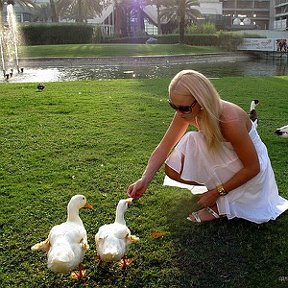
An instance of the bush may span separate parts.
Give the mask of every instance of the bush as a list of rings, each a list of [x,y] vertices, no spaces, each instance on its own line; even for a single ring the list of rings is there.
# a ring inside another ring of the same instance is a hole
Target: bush
[[[148,38],[149,40],[150,36],[142,36],[140,37],[132,37],[112,38],[114,37],[104,39],[103,42],[104,43],[130,43],[141,44],[145,44]]]
[[[237,50],[237,47],[241,44],[243,37],[241,34],[233,32],[226,32],[220,31],[218,34],[219,43],[218,46],[228,51],[233,51]]]
[[[84,24],[68,24],[58,23],[48,24],[25,24],[21,26],[22,37],[26,45],[64,44],[79,44],[83,43],[87,44],[92,43],[126,43],[145,44],[150,35],[142,35],[131,37],[118,38],[112,37],[105,38],[103,34],[100,26],[95,26]],[[198,33],[188,34],[184,35],[184,43],[188,45],[199,46],[217,46],[229,51],[235,51],[242,40],[243,35],[233,32],[203,33],[207,31],[214,31],[215,25],[210,23],[204,23],[206,24],[196,26],[196,25],[189,26],[190,33],[193,29],[198,30]],[[179,43],[179,34],[166,34],[164,35],[152,36],[157,39],[157,44],[174,44]]]
[[[184,43],[188,45],[199,46],[217,46],[218,40],[218,38],[216,34],[215,35],[207,34],[197,34],[193,35],[185,35],[184,38]],[[159,44],[174,44],[179,43],[179,35],[177,34],[170,34],[166,35],[160,35],[156,37],[158,41],[156,42]]]
[[[193,24],[187,27],[187,34],[215,34],[217,31],[215,24],[214,24],[210,22],[206,22],[208,23],[198,24]]]
[[[94,27],[90,25],[84,24],[53,24],[48,24],[25,24],[22,26],[20,26],[22,37],[26,45],[64,44],[73,44],[88,43],[92,43],[92,40]]]
[[[93,32],[92,43],[101,43],[103,39],[103,36],[101,28],[98,24],[94,29]]]

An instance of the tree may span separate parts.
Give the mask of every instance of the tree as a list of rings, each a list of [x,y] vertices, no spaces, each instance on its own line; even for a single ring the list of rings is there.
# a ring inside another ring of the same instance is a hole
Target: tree
[[[163,5],[167,4],[168,1],[166,0],[146,0],[146,5],[155,5],[157,10],[157,21],[158,35],[162,34],[161,23],[160,9]]]
[[[55,4],[54,0],[50,0],[50,5],[51,17],[51,21],[54,22],[58,22],[58,18],[57,16]]]
[[[134,35],[140,33],[144,30],[144,15],[143,10],[144,4],[144,0],[112,0],[115,17],[115,31],[117,35],[121,37],[125,37],[129,35]]]
[[[71,19],[81,23],[83,22],[87,22],[88,19],[91,19],[97,16],[100,16],[103,10],[104,5],[102,1],[100,0],[58,0],[56,6],[58,13],[59,17],[63,18],[64,19]]]
[[[106,4],[113,4],[113,9],[114,11],[113,16],[115,28],[115,32],[118,36],[123,37],[130,35],[138,35],[144,33],[145,29],[144,22],[145,14],[144,10],[145,6],[150,5],[156,5],[157,9],[158,15],[157,19],[158,33],[161,34],[161,29],[159,9],[162,4],[166,3],[171,0],[112,0],[108,0]]]
[[[195,23],[197,21],[197,17],[201,17],[201,12],[194,6],[199,6],[199,2],[196,0],[170,0],[169,2],[164,5],[164,9],[161,10],[161,14],[160,15],[161,19],[164,19],[176,24],[177,25],[178,23],[179,33],[179,42],[182,43],[184,42],[184,37],[185,27],[189,24]]]
[[[115,32],[118,37],[122,37],[127,36],[128,32],[127,31],[127,8],[125,4],[124,6],[121,0],[113,0],[113,9],[114,13],[113,14],[114,20]]]

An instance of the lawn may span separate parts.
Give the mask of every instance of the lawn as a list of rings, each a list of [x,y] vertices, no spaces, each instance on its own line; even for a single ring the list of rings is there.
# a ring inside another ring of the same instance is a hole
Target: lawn
[[[133,259],[132,265],[122,271],[117,264],[102,267],[95,259],[95,248],[94,237],[100,225],[113,221],[118,200],[126,197],[126,188],[142,174],[149,156],[167,128],[173,113],[167,102],[167,88],[170,79],[156,80],[132,80],[86,81],[47,83],[43,92],[37,92],[36,83],[0,83],[1,130],[0,189],[1,210],[0,223],[1,230],[0,249],[0,287],[97,287],[106,288],[111,287],[146,288],[211,287],[248,288],[261,287],[287,287],[288,279],[288,213],[284,213],[277,220],[258,225],[239,219],[228,221],[223,219],[208,223],[195,224],[186,220],[187,213],[196,208],[196,199],[188,190],[162,186],[163,168],[155,177],[144,197],[134,202],[127,212],[125,218],[132,232],[140,238],[140,243],[130,246],[128,256]],[[251,99],[259,99],[261,103],[258,107],[259,121],[258,131],[268,148],[281,195],[288,198],[288,140],[279,138],[273,133],[276,128],[287,124],[288,118],[287,99],[288,77],[231,77],[213,80],[223,99],[233,101],[248,111]],[[84,194],[95,207],[91,210],[81,210],[80,215],[87,230],[90,249],[84,258],[83,265],[87,269],[88,277],[76,282],[67,275],[57,275],[46,269],[46,255],[41,252],[32,252],[30,247],[46,238],[52,226],[66,220],[66,205],[73,194]],[[153,232],[160,232],[161,237],[155,237]]]
[[[81,58],[97,57],[122,56],[155,56],[180,55],[203,54],[207,53],[224,52],[221,48],[210,46],[194,46],[182,44],[155,44],[151,45],[147,44],[67,44],[63,45],[47,45],[25,46],[21,46],[19,49],[19,58],[72,58],[76,57]]]

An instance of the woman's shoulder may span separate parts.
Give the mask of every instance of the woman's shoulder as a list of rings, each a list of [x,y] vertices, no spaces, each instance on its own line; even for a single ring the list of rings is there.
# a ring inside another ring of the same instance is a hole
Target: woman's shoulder
[[[239,106],[233,103],[225,101],[223,101],[222,104],[222,112],[220,116],[220,121],[225,123],[228,122],[228,123],[232,121],[232,122],[236,121],[237,122],[239,121],[243,123],[243,121],[245,122],[249,120],[248,114]]]
[[[237,105],[233,103],[224,101],[223,103],[223,107],[222,112],[220,118],[220,125],[223,136],[228,133],[229,135],[232,130],[237,133],[237,130],[242,133],[246,130],[248,132],[250,131],[251,127],[251,122],[248,115],[242,108]]]

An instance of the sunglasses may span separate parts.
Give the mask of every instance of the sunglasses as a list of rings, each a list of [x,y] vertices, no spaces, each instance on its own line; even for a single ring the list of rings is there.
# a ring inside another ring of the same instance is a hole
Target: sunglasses
[[[171,100],[168,100],[169,105],[174,109],[177,111],[178,111],[184,114],[187,114],[192,112],[192,109],[197,103],[196,99],[190,106],[177,106],[172,103]]]

